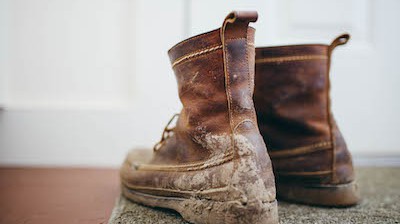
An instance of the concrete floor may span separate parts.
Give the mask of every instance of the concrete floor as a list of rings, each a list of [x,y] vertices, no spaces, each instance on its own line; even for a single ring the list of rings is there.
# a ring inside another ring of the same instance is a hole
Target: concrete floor
[[[358,182],[363,200],[360,204],[354,207],[341,209],[339,208],[321,208],[295,204],[279,201],[279,215],[281,224],[300,224],[307,223],[322,224],[339,223],[343,224],[358,223],[400,223],[400,168],[374,168],[360,168],[356,169]],[[121,196],[117,202],[110,219],[109,224],[133,224],[160,223],[176,224],[187,223],[177,213],[163,209],[156,209],[150,208],[133,203]]]

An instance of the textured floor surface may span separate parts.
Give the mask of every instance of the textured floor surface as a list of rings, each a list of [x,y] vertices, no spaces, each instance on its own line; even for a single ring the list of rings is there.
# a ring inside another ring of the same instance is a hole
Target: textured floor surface
[[[356,171],[359,185],[363,199],[362,203],[354,207],[342,209],[336,208],[321,208],[288,203],[281,201],[279,203],[280,224],[297,224],[308,223],[321,224],[340,223],[344,224],[351,223],[400,223],[400,168],[358,168]],[[155,209],[143,206],[133,203],[123,197],[119,197],[110,219],[109,224],[163,223],[176,224],[187,223],[177,213],[162,209]]]

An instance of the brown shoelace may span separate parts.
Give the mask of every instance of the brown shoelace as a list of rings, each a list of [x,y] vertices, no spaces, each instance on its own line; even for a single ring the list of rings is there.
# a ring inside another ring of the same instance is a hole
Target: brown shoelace
[[[174,133],[173,132],[175,128],[175,127],[170,128],[171,123],[181,114],[177,113],[173,115],[165,127],[160,141],[154,145],[153,150],[156,151],[157,151],[165,144],[166,140],[172,136],[173,136]]]

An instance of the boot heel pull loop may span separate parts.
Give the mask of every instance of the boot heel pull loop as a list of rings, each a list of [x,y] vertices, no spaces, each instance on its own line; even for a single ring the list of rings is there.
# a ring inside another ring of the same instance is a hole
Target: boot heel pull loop
[[[258,15],[259,14],[255,11],[233,11],[225,18],[225,22],[234,23],[236,20],[244,22],[253,22],[257,21]]]
[[[258,17],[258,13],[255,11],[232,11],[234,12],[229,13],[225,19],[221,28],[221,33],[220,33],[222,44],[223,45],[225,44],[225,40],[229,40],[228,39],[241,37],[246,38],[248,25],[251,22],[253,22],[257,21]]]
[[[333,40],[329,47],[329,51],[330,53],[338,46],[346,44],[349,40],[350,38],[350,34],[346,33],[344,33]]]

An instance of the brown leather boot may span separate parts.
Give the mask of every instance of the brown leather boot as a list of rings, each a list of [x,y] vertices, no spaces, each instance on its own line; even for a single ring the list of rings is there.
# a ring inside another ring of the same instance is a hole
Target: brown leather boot
[[[357,186],[354,181],[354,175],[351,156],[331,112],[329,91],[330,89],[329,72],[331,53],[336,46],[345,44],[350,37],[347,33],[335,39],[330,45],[315,44],[256,48],[256,67],[255,102],[260,130],[267,145],[268,151],[272,161],[277,185],[277,194],[279,198],[302,203],[327,206],[348,206],[356,204],[359,200],[359,196],[357,192]]]
[[[121,169],[121,175],[123,194],[131,200],[150,206],[169,208],[177,211],[189,222],[200,223],[278,223],[277,203],[275,197],[275,186],[270,159],[267,154],[265,144],[258,128],[253,101],[254,77],[254,29],[247,26],[257,19],[257,12],[232,12],[224,21],[222,28],[196,36],[179,43],[169,50],[169,54],[178,83],[179,93],[183,108],[174,128],[166,127],[161,141],[155,146],[153,156],[149,162],[137,161],[134,154],[129,155]]]

